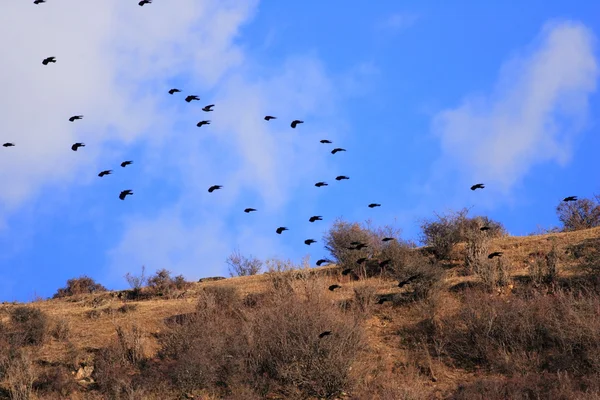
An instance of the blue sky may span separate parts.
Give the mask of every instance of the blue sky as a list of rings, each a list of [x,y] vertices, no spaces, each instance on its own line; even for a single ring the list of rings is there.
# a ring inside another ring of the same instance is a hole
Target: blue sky
[[[504,223],[511,234],[522,235],[557,224],[555,207],[565,195],[589,196],[600,191],[595,154],[599,148],[598,47],[600,5],[593,1],[459,1],[400,4],[394,1],[304,2],[193,0],[159,1],[138,8],[137,1],[109,0],[92,4],[75,0],[51,1],[37,6],[24,1],[4,6],[0,16],[0,35],[4,40],[0,103],[0,141],[17,144],[0,152],[0,300],[29,301],[35,296],[49,297],[70,278],[86,274],[110,288],[126,288],[124,273],[166,268],[189,279],[227,274],[225,258],[238,247],[246,255],[298,259],[309,253],[313,262],[327,254],[320,239],[336,218],[396,225],[407,239],[417,239],[419,220],[447,210],[473,206],[472,214],[487,215]],[[486,190],[473,192],[467,188],[475,182],[486,182]],[[42,67],[42,58],[56,55],[58,63]],[[131,188],[135,194],[121,202],[118,193]],[[288,124],[295,118],[306,121],[293,131]],[[200,102],[183,102],[187,94],[200,95]],[[70,145],[79,140],[87,146],[73,153]],[[201,112],[202,105],[216,103],[213,113]],[[97,172],[113,168],[114,174],[99,179]],[[196,128],[197,121],[210,118],[212,125]],[[215,183],[225,188],[209,194],[206,189]],[[323,215],[324,221],[308,223],[310,215]],[[350,175],[349,181],[336,182],[335,175]],[[118,164],[127,158],[135,161],[125,169]],[[327,180],[329,187],[315,188],[314,182]],[[291,230],[277,236],[277,226],[287,226]],[[184,91],[172,96],[166,92],[173,86]],[[308,247],[302,242],[309,237],[320,241]],[[74,114],[84,114],[82,121],[67,121]],[[262,118],[269,113],[279,118],[266,123]],[[258,208],[258,213],[243,214],[245,207]],[[382,203],[382,208],[368,209],[370,202]],[[338,145],[348,152],[329,154]],[[333,145],[319,144],[320,139],[332,139]]]

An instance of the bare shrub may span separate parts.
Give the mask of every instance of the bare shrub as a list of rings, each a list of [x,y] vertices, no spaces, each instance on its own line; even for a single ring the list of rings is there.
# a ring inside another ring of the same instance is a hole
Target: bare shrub
[[[362,226],[358,223],[350,223],[339,219],[334,222],[332,227],[324,237],[325,247],[335,259],[337,264],[344,268],[356,267],[356,261],[360,258],[368,258],[372,255],[374,250],[373,245],[373,233],[366,227]],[[360,242],[370,245],[359,250],[354,250],[350,249],[353,242]]]
[[[103,292],[107,290],[104,286],[96,282],[91,278],[85,275],[77,278],[68,279],[66,287],[58,289],[56,293],[53,296],[53,298],[61,298],[75,295],[84,294]]]
[[[477,265],[477,269],[474,271],[486,288],[487,290],[491,291],[499,287],[503,287],[508,285],[510,278],[510,266],[503,257],[498,257],[495,261],[493,260],[486,259]]]
[[[472,273],[483,269],[484,265],[487,261],[487,256],[489,253],[489,248],[491,239],[487,232],[488,231],[482,231],[478,229],[471,229],[467,231],[465,236],[467,241],[465,249],[465,267],[468,273]]]
[[[122,326],[116,326],[117,342],[117,348],[119,349],[119,353],[122,358],[122,362],[131,364],[133,366],[137,366],[144,358],[144,334],[142,329],[134,322],[128,330]]]
[[[33,388],[38,396],[42,394],[44,399],[50,398],[54,395],[62,399],[69,398],[71,393],[77,389],[77,386],[67,368],[63,366],[56,366],[46,369],[40,374],[33,384]]]
[[[10,398],[13,400],[31,400],[33,393],[33,387],[36,377],[34,366],[29,352],[24,349],[19,349],[11,356],[6,360],[5,375],[6,382],[9,390]]]
[[[372,285],[367,283],[363,283],[358,285],[353,288],[354,298],[353,304],[358,310],[360,315],[369,316],[375,303],[376,297],[376,288]]]
[[[413,251],[405,260],[402,264],[395,264],[394,268],[391,272],[392,277],[400,282],[405,281],[410,278],[413,278],[410,283],[405,285],[410,295],[408,299],[418,301],[430,299],[435,301],[440,293],[443,283],[443,279],[445,275],[444,270],[436,261],[418,251]]]
[[[104,394],[106,398],[118,400],[123,399],[128,399],[128,394],[133,391],[131,374],[135,371],[131,364],[124,361],[124,358],[117,346],[113,345],[106,348],[101,349],[96,355],[94,362],[94,369],[92,376],[100,393]]]
[[[145,274],[145,266],[142,266],[140,275],[134,275],[128,272],[125,274],[125,278],[132,290],[131,294],[134,299],[140,297],[142,289],[145,285],[147,281]]]
[[[151,295],[171,298],[177,290],[183,290],[190,285],[181,275],[174,278],[171,277],[171,272],[165,269],[160,269],[152,276],[147,279],[148,288]]]
[[[572,231],[591,228],[600,226],[600,195],[595,195],[594,198],[585,198],[570,202],[561,201],[556,209],[557,215],[559,220],[563,226],[563,231]]]
[[[559,254],[555,245],[553,245],[551,251],[546,254],[542,252],[538,252],[531,254],[528,263],[529,274],[533,282],[537,284],[552,284],[556,282],[558,275],[558,264],[560,260]]]
[[[69,321],[63,318],[58,318],[54,323],[50,331],[51,336],[60,341],[67,341],[69,338],[71,332],[70,327]]]
[[[44,341],[48,328],[48,317],[41,309],[25,306],[20,306],[12,309],[10,314],[13,331],[11,336],[13,339],[13,343],[20,345],[41,345]]]
[[[263,262],[257,258],[250,256],[251,257],[246,257],[241,254],[239,250],[235,250],[232,254],[229,255],[226,261],[229,267],[229,273],[231,277],[238,276],[249,276],[258,274],[261,270],[263,266]]]

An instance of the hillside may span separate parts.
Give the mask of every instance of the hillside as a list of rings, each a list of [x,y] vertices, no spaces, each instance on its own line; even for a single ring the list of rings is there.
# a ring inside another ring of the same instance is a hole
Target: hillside
[[[351,371],[352,388],[330,397],[335,398],[425,399],[430,398],[518,398],[535,398],[574,398],[575,394],[581,398],[600,398],[600,388],[592,382],[600,371],[599,345],[592,343],[600,334],[594,331],[600,322],[600,298],[598,287],[583,268],[583,260],[599,259],[600,227],[581,231],[522,237],[500,237],[491,242],[491,250],[504,252],[502,259],[511,268],[509,284],[488,291],[478,288],[480,277],[475,274],[466,275],[463,263],[464,243],[454,247],[452,261],[444,264],[444,277],[438,294],[422,301],[402,301],[402,294],[411,291],[411,284],[399,289],[397,280],[380,276],[355,280],[341,274],[341,268],[333,265],[302,271],[294,279],[289,272],[272,273],[195,283],[167,299],[154,297],[140,300],[127,300],[127,292],[105,292],[40,301],[26,305],[39,309],[48,316],[48,334],[39,346],[27,346],[31,368],[21,365],[21,372],[40,382],[33,385],[39,398],[184,398],[222,398],[216,388],[178,390],[163,383],[176,362],[156,355],[165,342],[158,339],[163,333],[177,331],[186,322],[182,315],[193,315],[207,290],[241,299],[238,308],[249,309],[243,319],[261,318],[261,293],[272,293],[275,276],[285,275],[296,291],[318,290],[318,303],[324,306],[344,304],[353,309],[360,303],[365,341],[352,365],[352,371],[361,371],[358,378]],[[104,349],[128,342],[129,338],[137,338],[135,345],[139,353],[126,368],[118,369],[120,377],[107,377],[106,367],[99,376],[97,359]],[[550,284],[531,282],[529,266],[537,255],[547,255],[554,247],[559,256],[558,278]],[[231,389],[228,398],[302,398],[303,394],[279,384],[269,384],[262,397],[245,389]],[[542,321],[550,321],[544,332],[494,332],[494,321],[515,320],[515,330],[523,330]],[[491,310],[487,336],[491,341],[484,346],[473,329],[481,320],[477,318]],[[13,310],[23,304],[4,303],[0,307],[0,320],[9,332]],[[505,357],[500,363],[482,356],[461,360],[459,354],[486,352]],[[561,320],[577,321],[578,330],[566,332]],[[9,399],[10,374],[5,373],[2,395]],[[155,387],[134,384],[136,376],[156,382]],[[457,331],[465,333],[464,350],[456,346]],[[102,383],[101,379],[112,379],[111,385],[123,385],[115,390]],[[548,341],[546,349],[536,347],[540,336]],[[117,339],[117,328],[124,327],[121,343]],[[505,341],[500,349],[494,344],[501,336]],[[332,292],[327,287],[337,283],[342,287]],[[471,308],[470,314],[460,314],[466,304]],[[392,301],[376,304],[386,295]],[[581,342],[564,344],[567,337]],[[209,334],[198,328],[197,337]],[[563,335],[561,344],[555,334],[560,331]],[[584,365],[569,359],[586,359]],[[558,310],[568,310],[564,315],[553,314]],[[290,305],[290,315],[298,311]]]

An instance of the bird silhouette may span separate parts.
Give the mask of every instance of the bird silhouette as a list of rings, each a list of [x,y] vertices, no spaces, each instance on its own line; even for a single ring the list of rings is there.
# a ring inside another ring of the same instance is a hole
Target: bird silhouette
[[[314,185],[317,187],[320,187],[327,186],[329,185],[325,182],[318,182]]]
[[[133,195],[133,194],[132,190],[129,189],[121,191],[119,197],[121,200],[125,200],[125,197],[128,195]]]
[[[361,257],[363,258],[360,258],[355,262],[360,265],[361,264],[362,264],[367,261],[367,258],[365,257]]]
[[[372,203],[367,206],[370,208],[380,207],[382,205],[377,203],[376,203]]]
[[[498,257],[502,256],[503,252],[496,251],[498,252],[493,252],[488,255],[489,260],[490,259],[493,259],[494,257]]]
[[[70,122],[74,122],[75,120],[79,120],[83,118],[83,115],[74,115],[75,116],[71,116],[69,119]]]
[[[318,339],[321,339],[332,334],[332,332],[330,331],[325,331],[321,333],[320,333],[318,337],[320,338]]]
[[[77,142],[79,143],[74,143],[71,147],[71,148],[73,151],[77,151],[79,147],[85,147],[85,145],[86,144],[82,143]]]
[[[319,259],[316,263],[317,266],[320,266],[325,263],[331,263],[331,260],[325,259]]]
[[[248,208],[244,209],[245,214],[246,213],[249,213],[254,211],[258,211],[256,209],[252,208]]]
[[[331,153],[332,154],[337,154],[335,153],[340,152],[344,151],[345,152],[346,150],[342,148],[336,148],[332,150]]]
[[[388,259],[384,260],[380,262],[379,261],[379,266],[380,268],[384,268],[389,265],[392,261],[391,259]]]
[[[422,274],[417,274],[412,276],[398,283],[398,287],[401,288],[413,281],[422,276],[420,275]]]
[[[273,119],[276,119],[276,117],[268,115],[264,117],[264,120],[269,121]]]
[[[33,3],[34,4],[38,4],[47,2],[44,0],[34,0]]]
[[[309,218],[309,222],[322,221],[322,216],[313,216]]]
[[[474,191],[474,190],[478,189],[482,189],[486,187],[484,185],[483,183],[479,183],[474,185],[469,188]]]
[[[56,58],[54,57],[46,57],[42,62],[43,65],[48,65],[48,63],[56,63]]]
[[[175,93],[180,92],[182,91],[176,88],[173,88],[169,90],[168,93],[172,95]]]
[[[300,120],[295,120],[291,122],[291,126],[292,128],[296,128],[297,125],[300,124],[304,123],[304,121]]]
[[[332,142],[330,140],[324,139],[319,141],[321,142],[319,143],[326,144],[331,144]]]
[[[100,177],[104,177],[106,175],[110,175],[112,172],[112,170],[105,170],[101,171],[98,175]]]
[[[211,193],[216,190],[220,189],[224,186],[218,185],[214,185],[209,187],[208,192]]]
[[[347,176],[339,175],[341,176],[337,176],[335,179],[339,181],[344,180],[346,180],[351,179]]]
[[[211,109],[211,108],[215,106],[214,104],[210,104],[210,105],[205,106],[201,109],[206,112],[215,111]]]
[[[131,164],[134,162],[130,160],[126,160],[128,161],[124,161],[120,164],[122,168],[123,167],[127,167],[126,166]]]
[[[4,142],[3,147],[14,147],[15,145],[14,143],[8,142],[6,143],[5,144]]]
[[[486,231],[490,230],[490,227],[488,226],[484,226],[480,228],[480,231]]]
[[[575,201],[577,200],[577,196],[568,196],[563,199],[564,202],[568,202]]]
[[[279,234],[281,234],[283,231],[290,230],[286,227],[280,227],[276,229],[276,233]]]
[[[342,286],[335,284],[331,284],[333,285],[330,285],[328,289],[331,291],[334,291],[336,289],[342,288],[340,287]]]
[[[396,240],[395,238],[391,237],[385,237],[381,240],[384,242],[386,242]]]
[[[388,297],[381,297],[377,302],[377,304],[381,304],[380,305],[387,301],[391,301],[392,300]]]
[[[151,4],[151,0],[143,0],[139,2],[138,5],[141,6],[142,6],[146,4]]]
[[[303,242],[307,245],[313,244],[311,243],[316,243],[316,240],[312,239],[308,239]]]
[[[185,99],[185,101],[189,103],[190,102],[193,100],[200,100],[200,98],[196,95],[188,95]]]
[[[198,122],[196,126],[199,127],[203,126],[204,125],[209,125],[211,121],[209,120],[203,120],[199,122]]]

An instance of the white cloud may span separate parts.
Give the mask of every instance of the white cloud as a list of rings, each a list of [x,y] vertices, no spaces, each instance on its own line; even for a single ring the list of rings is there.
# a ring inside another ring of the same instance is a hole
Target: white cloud
[[[445,175],[453,167],[461,172],[460,178],[470,182],[483,181],[502,192],[508,192],[534,165],[552,161],[564,165],[571,159],[573,139],[585,128],[588,110],[588,98],[597,89],[598,65],[594,55],[595,40],[591,31],[581,24],[574,22],[552,22],[545,25],[539,36],[527,50],[529,54],[523,54],[510,60],[502,67],[499,80],[492,94],[487,96],[468,96],[458,107],[441,111],[434,119],[434,130],[441,140],[443,157],[435,167]]]

